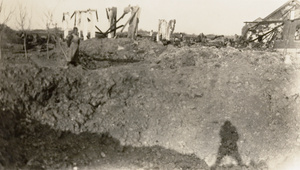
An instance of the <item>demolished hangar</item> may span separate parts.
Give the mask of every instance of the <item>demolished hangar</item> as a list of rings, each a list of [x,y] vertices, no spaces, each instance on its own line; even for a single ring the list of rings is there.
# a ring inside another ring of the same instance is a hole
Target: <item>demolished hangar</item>
[[[249,42],[254,42],[263,44],[267,47],[278,49],[296,48],[300,47],[300,2],[296,0],[290,0],[284,4],[273,12],[264,18],[259,18],[254,21],[250,22],[245,22],[245,26],[242,29],[242,37]]]

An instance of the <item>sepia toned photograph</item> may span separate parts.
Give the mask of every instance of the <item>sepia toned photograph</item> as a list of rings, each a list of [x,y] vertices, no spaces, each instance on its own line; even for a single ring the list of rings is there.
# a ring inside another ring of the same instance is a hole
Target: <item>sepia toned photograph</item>
[[[0,0],[0,170],[177,170],[300,170],[300,0]]]

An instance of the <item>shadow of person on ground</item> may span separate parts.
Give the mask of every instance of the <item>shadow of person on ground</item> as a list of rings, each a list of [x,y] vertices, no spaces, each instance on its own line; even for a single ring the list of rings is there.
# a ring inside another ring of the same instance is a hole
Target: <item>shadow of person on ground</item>
[[[243,166],[242,160],[240,155],[238,151],[238,147],[237,142],[239,140],[239,136],[235,126],[233,126],[231,122],[227,120],[228,121],[225,121],[220,130],[219,134],[221,138],[221,144],[218,150],[218,153],[217,158],[215,163],[211,168],[211,170],[215,170],[220,164],[222,160],[225,156],[230,156],[236,160],[239,166]]]

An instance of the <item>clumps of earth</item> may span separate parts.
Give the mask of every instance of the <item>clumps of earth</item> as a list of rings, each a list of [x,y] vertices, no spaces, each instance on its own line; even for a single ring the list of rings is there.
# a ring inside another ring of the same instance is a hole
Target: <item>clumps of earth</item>
[[[235,160],[228,157],[215,169],[236,169],[257,170],[283,168],[292,164],[287,162],[294,159],[299,150],[299,110],[300,76],[299,63],[297,57],[291,57],[291,63],[285,63],[285,55],[270,51],[254,51],[250,49],[219,48],[197,45],[177,47],[170,45],[164,46],[146,39],[131,40],[124,38],[117,39],[92,39],[82,42],[80,46],[80,65],[67,67],[64,54],[67,50],[66,44],[62,43],[62,50],[58,47],[51,51],[49,56],[44,52],[30,51],[27,59],[23,55],[6,51],[0,63],[0,138],[0,169],[183,169],[210,169],[216,159],[220,142],[219,130],[227,119],[235,126],[239,135],[237,146],[245,166],[238,166]]]

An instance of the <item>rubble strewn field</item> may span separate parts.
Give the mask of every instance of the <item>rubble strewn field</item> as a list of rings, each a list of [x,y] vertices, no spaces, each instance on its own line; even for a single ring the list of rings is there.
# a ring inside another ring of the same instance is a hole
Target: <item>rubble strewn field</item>
[[[6,54],[1,63],[0,105],[2,109],[0,116],[0,145],[5,146],[0,148],[0,168],[43,169],[70,169],[74,168],[129,169],[207,169],[214,163],[220,142],[219,131],[225,120],[230,120],[237,129],[240,138],[238,144],[240,154],[246,165],[243,169],[273,169],[287,166],[286,162],[292,160],[299,151],[300,138],[299,123],[300,119],[299,114],[300,72],[297,58],[293,58],[290,64],[285,63],[285,56],[279,53],[246,49],[204,47],[199,45],[178,47],[161,45],[146,39],[135,40],[121,39],[93,39],[82,42],[80,48],[82,64],[80,66],[64,68],[64,57],[62,51],[58,49],[53,50],[48,60],[45,53],[31,52],[28,59],[24,59],[20,54]],[[234,165],[226,166],[220,169],[242,169]]]

